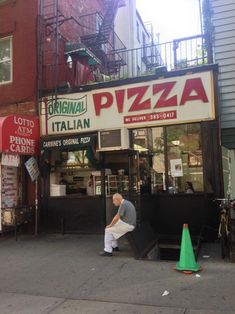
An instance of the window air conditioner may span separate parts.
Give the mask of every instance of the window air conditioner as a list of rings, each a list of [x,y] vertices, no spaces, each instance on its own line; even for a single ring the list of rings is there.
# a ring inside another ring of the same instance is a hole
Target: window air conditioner
[[[119,129],[115,129],[103,130],[98,132],[98,143],[99,151],[107,151],[118,150],[129,149],[129,130],[125,128],[121,128]]]

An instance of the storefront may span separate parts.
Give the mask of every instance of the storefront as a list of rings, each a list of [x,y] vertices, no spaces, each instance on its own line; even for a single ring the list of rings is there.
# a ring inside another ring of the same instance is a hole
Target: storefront
[[[102,232],[105,224],[113,216],[112,194],[118,192],[134,202],[137,208],[139,221],[148,220],[158,234],[178,234],[185,222],[191,225],[192,232],[198,233],[206,225],[213,228],[217,218],[211,199],[222,194],[221,159],[215,91],[216,68],[211,66],[199,70],[192,69],[192,73],[181,71],[167,74],[166,78],[148,77],[137,82],[129,81],[121,86],[120,80],[115,87],[114,82],[100,86],[94,90],[58,96],[57,101],[51,100],[49,97],[42,99],[41,116],[41,158],[44,170],[43,182],[44,216],[49,230],[71,232]]]
[[[25,163],[30,157],[38,155],[39,151],[39,119],[35,117],[27,116],[9,115],[11,116],[0,117],[0,185],[0,233],[15,225],[15,208],[25,205],[35,205],[35,187],[30,178],[25,167]]]

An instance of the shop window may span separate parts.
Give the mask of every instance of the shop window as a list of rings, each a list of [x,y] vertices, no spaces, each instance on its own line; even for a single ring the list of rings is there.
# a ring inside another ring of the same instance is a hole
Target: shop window
[[[168,193],[172,194],[179,193],[191,193],[203,191],[203,167],[201,141],[200,123],[195,124],[179,125],[173,126],[150,128],[140,129],[132,131],[133,137],[133,148],[139,151],[140,155],[139,164],[141,193]],[[186,190],[186,186],[190,186],[191,188]]]
[[[88,182],[91,178],[92,171],[94,170],[88,150],[64,151],[55,150],[51,152],[51,165],[50,182],[51,196],[56,196],[68,194],[75,194],[88,195],[87,190]],[[89,195],[93,195],[90,192]]]
[[[137,150],[142,153],[148,151],[148,129],[135,129],[137,130],[133,130],[133,141],[134,149]]]
[[[151,180],[152,158],[152,129],[148,128],[149,129],[145,128],[146,129],[141,129],[133,130],[133,135],[132,139],[133,143],[133,146],[136,151],[139,151],[139,166],[140,192],[143,194],[152,192],[151,191]]]
[[[203,191],[203,173],[202,154],[201,143],[200,124],[189,124],[185,125],[170,126],[166,128],[167,144],[167,152],[168,174],[168,192],[170,193],[187,192],[185,193],[199,192]],[[186,191],[186,185],[192,185],[191,189]]]
[[[153,128],[152,130],[153,144],[152,175],[152,185],[151,187],[152,193],[161,193],[166,190],[166,183],[165,162],[165,157],[164,136],[164,131],[163,127],[159,127],[157,128]]]
[[[0,84],[3,84],[8,83],[12,81],[12,38],[10,37],[6,37],[8,38],[1,38],[0,41]]]

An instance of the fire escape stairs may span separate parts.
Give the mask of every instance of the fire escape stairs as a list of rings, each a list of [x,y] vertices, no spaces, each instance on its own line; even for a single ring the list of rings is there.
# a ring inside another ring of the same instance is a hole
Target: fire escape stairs
[[[105,13],[100,27],[97,33],[84,36],[81,37],[81,41],[93,52],[102,63],[104,67],[106,74],[115,74],[119,72],[122,65],[126,64],[122,57],[122,54],[119,53],[114,45],[115,40],[114,39],[115,34],[114,31],[114,20],[121,1],[119,0],[105,0]],[[103,50],[105,45],[109,46],[108,52]]]
[[[109,41],[110,36],[113,31],[114,27],[113,25],[114,21],[119,5],[119,0],[114,0],[110,1],[106,1],[106,12],[103,19],[98,35],[96,41],[97,44],[103,44],[108,42],[106,41]]]

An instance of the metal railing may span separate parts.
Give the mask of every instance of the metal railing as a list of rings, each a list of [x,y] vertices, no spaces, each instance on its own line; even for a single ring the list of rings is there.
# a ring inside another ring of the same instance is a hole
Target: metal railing
[[[107,43],[107,49],[104,51],[97,52],[97,57],[101,59],[102,63],[102,68],[100,68],[101,75],[95,75],[95,70],[91,68],[91,72],[94,71],[95,82],[104,81],[108,81],[136,77],[154,74],[158,72],[177,70],[200,66],[213,62],[210,51],[208,51],[206,38],[202,35],[190,37],[175,40],[171,42],[153,45],[149,45],[134,49],[121,49],[113,50],[113,46]],[[49,89],[53,87],[53,65],[48,64],[44,66],[44,71],[43,80],[45,89]],[[71,74],[66,64],[59,64],[59,80],[61,83],[71,81],[69,78]],[[78,81],[71,85],[75,86],[79,85]],[[92,80],[86,83],[92,84]],[[86,84],[84,81],[82,85]]]
[[[120,72],[117,78],[127,78],[140,76],[153,74],[157,71],[167,70],[168,71],[177,70],[185,68],[195,67],[210,63],[213,63],[206,48],[206,41],[204,35],[198,35],[196,36],[179,39],[173,41],[155,45],[149,45],[134,49],[127,50],[122,52],[125,56],[126,64],[121,66]],[[111,77],[110,79],[115,79],[115,77]]]
[[[98,34],[102,23],[103,17],[100,12],[95,12],[95,13],[83,15],[79,17],[79,21],[80,29],[79,33],[80,37],[88,37],[92,35]]]

